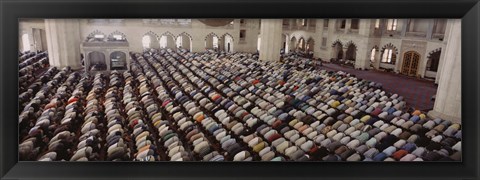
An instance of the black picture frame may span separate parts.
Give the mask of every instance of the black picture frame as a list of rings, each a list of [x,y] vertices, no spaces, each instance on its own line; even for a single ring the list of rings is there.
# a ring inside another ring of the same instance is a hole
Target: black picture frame
[[[1,75],[0,82],[0,178],[5,179],[65,179],[69,178],[116,179],[265,179],[414,179],[479,179],[480,127],[479,107],[480,33],[480,4],[478,0],[332,0],[319,1],[305,0],[298,1],[262,0],[235,1],[201,0],[154,1],[146,0],[139,1],[129,0],[116,2],[104,0],[36,0],[0,0],[0,38],[1,46],[0,71]],[[18,113],[18,99],[18,64],[16,60],[18,55],[18,18],[178,18],[301,18],[423,18],[462,18],[462,104],[463,162],[424,162],[420,163],[408,162],[385,163],[347,162],[227,162],[213,163],[191,162],[156,162],[152,163],[138,162],[18,162]]]

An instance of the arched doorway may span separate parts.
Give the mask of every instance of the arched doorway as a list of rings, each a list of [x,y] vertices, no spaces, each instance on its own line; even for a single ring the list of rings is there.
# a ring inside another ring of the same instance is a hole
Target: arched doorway
[[[297,41],[296,37],[292,37],[291,41],[290,42],[291,45],[290,50],[295,50],[297,47]]]
[[[337,60],[342,59],[343,59],[343,45],[340,41],[336,41],[332,46],[333,50],[332,58]]]
[[[314,45],[315,43],[313,38],[309,38],[307,41],[306,48],[307,51],[312,51],[313,53],[314,49]]]
[[[177,43],[176,41],[177,48],[187,49],[187,50],[191,51],[192,47],[192,39],[190,35],[184,32],[185,33],[181,33],[177,38]]]
[[[428,71],[437,72],[439,65],[440,57],[441,53],[441,49],[440,48],[436,50],[435,50],[432,52],[430,52],[428,57],[427,58],[426,70]]]
[[[95,51],[88,53],[88,66],[87,66],[90,71],[102,71],[107,70],[107,66],[105,57],[104,53],[96,51]]]
[[[233,36],[227,33],[222,36],[220,45],[221,49],[225,51],[226,52],[233,52]]]
[[[147,50],[151,48],[156,49],[160,48],[160,45],[158,36],[154,33],[150,31],[151,32],[146,33],[142,38],[142,45],[144,50]]]
[[[110,54],[110,58],[111,62],[110,66],[110,70],[126,70],[127,68],[127,57],[125,53],[120,51],[115,51]]]
[[[211,33],[207,35],[205,39],[205,45],[206,49],[218,49],[219,45],[218,47],[219,42],[219,38],[216,34],[212,33]]]
[[[346,60],[350,60],[355,61],[356,59],[356,52],[357,48],[356,48],[355,44],[352,43],[348,45],[347,48],[345,58]]]
[[[305,47],[306,45],[305,41],[303,37],[301,37],[298,42],[297,49],[301,51],[305,51]]]
[[[174,36],[167,32],[167,33],[162,34],[160,37],[160,48],[163,48],[176,49],[175,38]]]
[[[419,60],[420,62],[420,55],[418,52],[414,51],[409,51],[404,53],[402,68],[401,73],[405,75],[411,76],[415,76],[417,75]]]

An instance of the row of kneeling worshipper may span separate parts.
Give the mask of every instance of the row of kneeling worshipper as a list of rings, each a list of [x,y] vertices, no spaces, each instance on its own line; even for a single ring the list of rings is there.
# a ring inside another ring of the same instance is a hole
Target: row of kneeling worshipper
[[[44,84],[51,78],[52,71],[57,70],[52,68],[48,69],[49,66],[48,55],[46,52],[35,53],[37,52],[33,52],[29,53],[22,54],[19,58],[19,104],[23,106],[19,108],[23,108],[25,105],[40,88]]]
[[[25,127],[28,132],[20,143],[20,156],[22,160],[60,161],[280,161],[461,161],[461,125],[440,119],[431,119],[419,110],[408,111],[403,97],[383,91],[378,83],[368,81],[343,72],[329,72],[321,70],[291,68],[281,63],[258,61],[254,55],[245,53],[193,53],[185,51],[175,52],[168,48],[140,53],[132,53],[131,70],[122,72],[112,71],[108,75],[100,74],[80,76],[69,71],[64,75],[72,78],[58,80],[75,88],[59,90],[51,98],[53,102],[37,101],[38,108],[28,115],[29,125]]]

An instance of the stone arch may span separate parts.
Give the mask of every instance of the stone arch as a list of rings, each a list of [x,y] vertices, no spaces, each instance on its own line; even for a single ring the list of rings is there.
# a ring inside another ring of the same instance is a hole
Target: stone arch
[[[338,39],[336,40],[332,43],[332,58],[335,59],[343,59],[344,54],[343,53],[343,43]]]
[[[302,50],[300,51],[305,51],[306,47],[306,41],[304,37],[302,35],[298,40],[297,45],[297,49]]]
[[[117,30],[115,30],[115,31],[109,34],[108,37],[109,41],[111,38],[112,40],[117,38],[115,37],[117,36],[121,36],[121,40],[122,39],[125,41],[127,41],[127,38],[125,34]]]
[[[160,40],[159,38],[161,48],[165,48],[176,49],[176,45],[175,40],[176,42],[176,36],[170,32],[168,30],[160,35]]]
[[[297,39],[296,36],[292,34],[290,37],[290,41],[291,40],[295,38],[295,41]]]
[[[297,39],[293,34],[292,37],[290,39],[290,46],[291,44],[290,48],[289,46],[290,50],[295,50],[297,47]]]
[[[346,43],[345,42],[344,48],[348,48],[347,49],[352,46],[355,48],[355,52],[357,49],[357,45],[351,40],[349,41]]]
[[[218,48],[218,41],[220,41],[220,37],[216,34],[212,32],[208,34],[205,37],[205,45],[206,49],[213,49]],[[217,44],[215,45],[214,41],[214,37],[218,38],[217,39]]]
[[[192,43],[193,39],[191,35],[185,32],[183,32],[179,34],[176,39],[177,48],[181,45],[182,48],[187,49],[190,51],[191,51],[192,47]],[[185,39],[183,37],[189,37]],[[180,40],[181,42],[181,43],[179,42]]]
[[[355,61],[356,59],[357,50],[358,50],[357,46],[354,42],[350,40],[351,41],[348,41],[345,45],[346,50],[345,59],[347,60],[351,60]]]
[[[384,45],[381,50],[381,58],[380,58],[382,63],[395,64],[396,64],[397,59],[396,58],[399,52],[399,50],[391,43],[387,43],[389,44]],[[385,54],[385,50],[389,50],[389,53],[387,54]],[[391,51],[391,57],[390,54],[390,49]]]
[[[176,36],[172,33],[168,31],[165,32],[160,35],[160,37],[163,36],[170,36],[174,38],[175,40],[176,38]]]
[[[396,55],[397,53],[398,55],[399,51],[392,43],[387,43],[389,44],[384,45],[381,50],[382,54],[383,53],[385,49],[393,49],[395,52]]]
[[[142,45],[144,49],[147,48],[152,48],[156,49],[160,48],[160,37],[155,32],[149,31],[143,35],[142,38]]]
[[[440,59],[441,52],[442,48],[441,47],[436,49],[428,53],[427,58],[426,67],[425,65],[425,70],[430,71],[437,72],[438,70]]]
[[[332,47],[334,47],[338,44],[340,44],[343,48],[343,43],[338,39],[336,40],[332,43]]]
[[[220,36],[219,36],[215,33],[212,32],[210,33],[205,36],[205,40],[207,40],[208,37],[213,36],[211,37],[216,37],[220,39]]]
[[[231,34],[227,33],[225,33],[220,37],[219,44],[219,49],[223,50],[227,52],[232,52],[233,50],[233,44],[234,38]]]
[[[230,36],[232,39],[233,41],[234,39],[234,35],[233,37],[230,33],[226,33],[222,35],[221,38],[222,39],[226,37],[226,36]]]
[[[91,32],[87,37],[86,41],[90,41],[96,38],[94,37],[97,35],[103,35],[103,36],[102,40],[103,39],[107,38],[106,34],[98,30],[95,30]]]
[[[87,63],[86,61],[86,66],[88,70],[93,71],[102,71],[107,70],[107,63],[105,53],[100,51],[94,51],[90,52],[86,55],[88,59]]]
[[[434,53],[436,53],[441,52],[442,48],[440,47],[438,48],[433,50],[428,53],[427,58],[431,57]]]

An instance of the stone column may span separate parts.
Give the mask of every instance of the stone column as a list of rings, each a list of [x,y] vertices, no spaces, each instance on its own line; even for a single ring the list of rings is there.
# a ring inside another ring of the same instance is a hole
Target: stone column
[[[346,22],[344,32],[345,34],[348,33],[349,29],[350,31],[351,25],[351,19],[346,19]]]
[[[282,44],[282,19],[262,19],[261,21],[261,25],[260,30],[261,38],[259,60],[272,61],[279,61],[280,59],[280,51]]]
[[[374,65],[377,70],[379,69],[381,61],[381,57],[382,59],[380,49],[377,49],[375,53],[375,60],[374,64],[376,65]]]
[[[404,37],[406,36],[407,28],[408,27],[409,19],[402,19],[403,24],[402,29],[401,36]]]
[[[315,35],[316,33],[317,35],[313,37],[315,41],[314,48],[314,57],[317,58],[321,57],[321,50],[323,35],[323,31],[324,31],[323,27],[324,19],[316,19]]]
[[[76,19],[45,19],[46,34],[48,47],[49,62],[51,66],[62,67],[69,66],[73,69],[81,69],[80,48],[81,41],[80,36],[80,20]]]
[[[461,122],[461,19],[449,19],[447,25],[447,30],[446,37],[447,43],[446,47],[444,51],[445,55],[440,61],[443,61],[442,72],[440,76],[438,89],[437,90],[436,98],[433,110],[427,114],[432,117],[437,117],[454,122],[459,123]]]
[[[432,39],[434,29],[434,25],[435,21],[434,19],[429,19],[428,22],[428,26],[427,30],[426,39]]]

